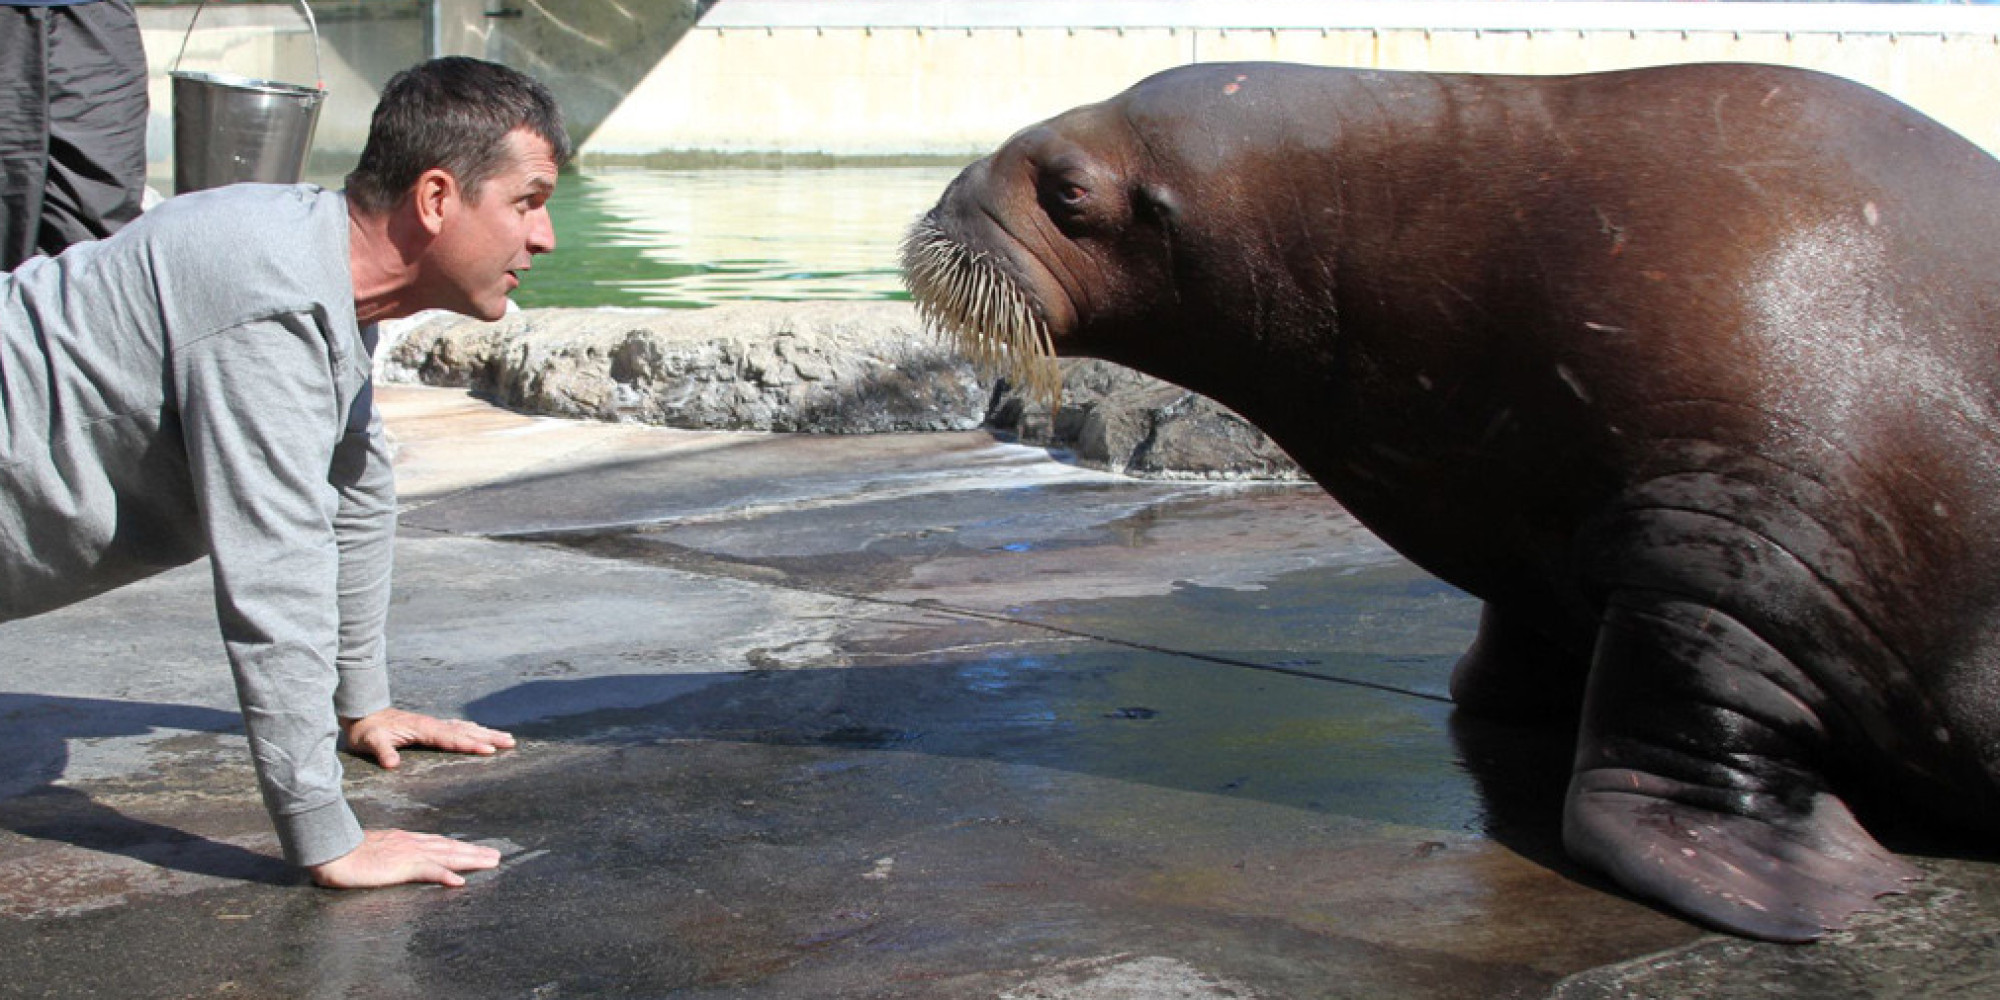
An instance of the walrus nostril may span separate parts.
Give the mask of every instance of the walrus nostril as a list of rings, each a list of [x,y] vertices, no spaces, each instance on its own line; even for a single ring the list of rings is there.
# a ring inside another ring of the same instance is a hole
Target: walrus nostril
[[[1060,398],[1061,378],[1048,325],[1021,286],[988,256],[971,250],[942,230],[933,214],[917,221],[905,238],[901,251],[903,280],[926,326],[950,337],[985,371],[1009,378],[1054,408]]]

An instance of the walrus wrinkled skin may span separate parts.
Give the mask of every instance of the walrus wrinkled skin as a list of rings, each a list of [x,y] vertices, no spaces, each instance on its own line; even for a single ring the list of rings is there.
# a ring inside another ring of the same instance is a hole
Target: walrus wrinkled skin
[[[1812,940],[1918,875],[1859,825],[1841,795],[1885,790],[1926,822],[1994,831],[2000,803],[2000,163],[1948,129],[1863,86],[1802,70],[1748,65],[1704,65],[1542,78],[1356,71],[1272,64],[1211,64],[1175,69],[1022,132],[957,178],[905,242],[905,278],[924,313],[983,353],[1032,367],[1041,348],[1117,361],[1217,398],[1265,430],[1366,526],[1422,567],[1486,602],[1479,636],[1454,671],[1453,696],[1469,712],[1581,719],[1562,831],[1571,855],[1639,894],[1714,926],[1762,939]]]

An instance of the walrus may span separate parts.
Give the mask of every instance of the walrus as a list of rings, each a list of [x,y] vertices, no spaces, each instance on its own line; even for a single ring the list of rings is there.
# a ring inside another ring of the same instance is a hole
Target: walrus
[[[1246,63],[1183,66],[1024,130],[958,176],[904,240],[905,283],[928,323],[1045,390],[1056,353],[1114,360],[1220,400],[1265,431],[1361,522],[1419,566],[1484,602],[1477,639],[1453,669],[1453,699],[1467,713],[1570,720],[1578,731],[1561,832],[1570,856],[1641,896],[1713,927],[1760,939],[1810,941],[1919,875],[1865,830],[1852,807],[1885,794],[1920,823],[1990,835],[2000,822],[2000,161],[1940,124],[1863,85],[1792,67],[1708,64],[1553,77],[1393,72]]]

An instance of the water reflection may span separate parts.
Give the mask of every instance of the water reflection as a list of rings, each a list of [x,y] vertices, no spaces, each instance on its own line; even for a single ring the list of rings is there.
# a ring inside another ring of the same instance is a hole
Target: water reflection
[[[686,170],[604,169],[567,177],[551,206],[558,239],[558,252],[540,259],[515,297],[521,306],[629,306],[693,308],[740,300],[885,299],[905,297],[897,273],[897,246],[910,221],[934,202],[959,168],[947,166],[800,169],[721,168]]]

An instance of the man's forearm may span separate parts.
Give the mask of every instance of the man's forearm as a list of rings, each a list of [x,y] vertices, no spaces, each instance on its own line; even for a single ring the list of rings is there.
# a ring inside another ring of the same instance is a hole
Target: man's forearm
[[[374,413],[368,393],[364,392],[334,457],[330,479],[340,498],[333,526],[339,549],[339,682],[334,701],[340,718],[361,718],[388,707],[391,702],[386,668],[385,633],[390,598],[397,505],[391,459],[378,414]]]
[[[177,360],[183,424],[194,487],[208,534],[218,616],[232,667],[261,789],[289,861],[317,865],[354,849],[362,840],[359,827],[344,801],[334,696],[339,683],[341,553],[334,527],[341,503],[327,479],[345,411],[320,336],[302,317],[276,317],[189,344]]]

